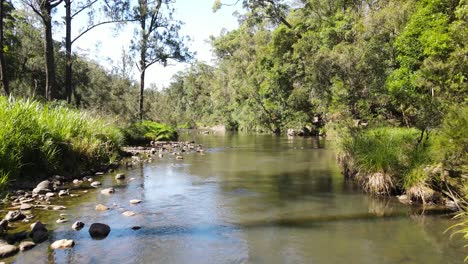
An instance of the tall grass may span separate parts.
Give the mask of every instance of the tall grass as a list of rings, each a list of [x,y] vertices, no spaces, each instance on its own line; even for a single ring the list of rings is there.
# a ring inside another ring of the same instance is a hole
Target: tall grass
[[[91,116],[84,112],[57,105],[44,104],[31,100],[16,100],[0,96],[0,186],[4,186],[7,181],[25,181],[53,173],[73,173],[97,163],[108,162],[123,141],[123,137],[119,130],[102,119]]]

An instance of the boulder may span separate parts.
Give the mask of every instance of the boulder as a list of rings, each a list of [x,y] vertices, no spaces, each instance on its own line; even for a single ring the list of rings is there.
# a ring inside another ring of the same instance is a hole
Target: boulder
[[[58,240],[52,243],[50,247],[53,249],[65,249],[72,248],[75,244],[76,243],[72,240],[63,239],[59,240]]]
[[[9,211],[5,217],[4,219],[10,222],[21,220],[22,220],[27,217],[20,211],[18,210],[14,211]]]
[[[84,223],[80,221],[76,221],[72,226],[72,229],[77,230],[81,230],[85,225]]]
[[[51,191],[52,187],[53,187],[51,182],[47,180],[40,182],[33,190],[33,194],[44,194]]]
[[[28,233],[24,231],[20,232],[18,232],[14,234],[10,235],[8,235],[5,237],[6,241],[10,244],[16,244],[16,243],[21,241],[27,238],[28,237]]]
[[[24,251],[28,250],[32,248],[36,245],[34,242],[30,241],[24,241],[20,243],[19,246],[18,245],[20,251]]]
[[[115,189],[113,188],[107,188],[102,190],[101,189],[101,194],[111,194],[115,193]]]
[[[39,221],[31,225],[31,231],[29,235],[33,240],[34,243],[40,243],[48,239],[48,231],[44,225],[40,222]]]
[[[89,233],[92,238],[103,238],[107,237],[111,230],[109,226],[105,224],[99,223],[92,223],[89,229]]]
[[[13,245],[0,245],[0,258],[4,258],[15,255],[19,250],[19,248]]]
[[[115,177],[116,180],[121,180],[125,179],[125,175],[122,173],[118,173]]]

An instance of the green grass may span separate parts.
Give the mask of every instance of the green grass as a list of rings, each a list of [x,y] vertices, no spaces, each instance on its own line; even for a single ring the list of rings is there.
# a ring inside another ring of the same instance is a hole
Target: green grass
[[[25,181],[43,177],[53,173],[63,173],[72,174],[96,164],[109,162],[111,156],[115,154],[119,147],[123,142],[123,136],[117,128],[102,119],[93,117],[84,112],[58,105],[44,104],[30,100],[16,100],[0,96],[0,186],[5,186],[6,182],[17,181]]]
[[[145,120],[140,122],[134,123],[122,130],[122,131],[125,136],[125,142],[130,145],[147,144],[151,141],[168,141],[177,140],[178,136],[174,128],[164,124],[157,123],[152,121]]]
[[[429,151],[430,144],[426,141],[422,144],[418,144],[418,139],[420,135],[420,130],[408,128],[380,127],[366,130],[361,130],[357,133],[342,138],[340,148],[353,161],[349,162],[360,175],[365,177],[364,181],[370,192],[381,192],[388,193],[390,189],[409,188],[425,181],[425,174],[421,172],[423,165],[430,162]],[[386,184],[394,186],[383,186],[375,188],[374,184],[369,184],[369,180],[378,185]]]

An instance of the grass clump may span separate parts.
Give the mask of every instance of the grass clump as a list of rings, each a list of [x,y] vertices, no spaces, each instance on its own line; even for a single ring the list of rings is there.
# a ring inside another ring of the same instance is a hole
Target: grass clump
[[[348,159],[347,165],[354,167],[350,170],[355,172],[355,176],[362,184],[365,190],[377,194],[389,194],[403,188],[408,188],[425,182],[425,174],[419,173],[422,165],[429,161],[428,141],[418,143],[418,139],[421,134],[419,130],[412,128],[381,127],[363,130],[357,132],[351,133],[341,141],[340,147],[343,154]]]
[[[151,141],[170,141],[177,140],[178,135],[175,129],[167,125],[151,121],[145,120],[143,121],[134,123],[122,130],[125,136],[125,140],[127,144],[133,145],[142,144],[147,144]]]
[[[102,119],[92,117],[84,112],[58,105],[44,104],[31,100],[17,100],[0,97],[0,152],[0,186],[4,186],[9,181],[15,181],[19,182],[39,179],[51,174],[73,174],[97,164],[109,163],[124,140],[119,130]]]

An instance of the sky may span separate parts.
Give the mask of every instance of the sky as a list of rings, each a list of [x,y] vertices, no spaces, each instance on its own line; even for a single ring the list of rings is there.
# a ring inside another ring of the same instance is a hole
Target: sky
[[[218,36],[223,29],[231,30],[238,27],[237,19],[233,14],[241,6],[233,7],[225,6],[213,14],[212,7],[214,0],[177,0],[174,6],[176,10],[175,18],[185,23],[181,29],[180,35],[184,35],[189,36],[191,40],[187,45],[192,52],[196,52],[195,59],[211,63],[213,58],[211,51],[211,46],[207,41],[211,35]],[[128,49],[134,31],[129,27],[119,30],[116,35],[113,25],[99,27],[91,31],[75,42],[73,47],[74,51],[91,59],[110,69],[114,63],[120,62],[123,47]],[[173,75],[179,71],[184,69],[188,65],[183,63],[173,63],[166,67],[154,64],[146,72],[146,82],[148,87],[153,83],[160,89],[168,86]],[[87,19],[85,14],[80,18],[76,18],[76,23],[83,22]],[[139,79],[138,71],[135,67],[134,72],[135,80]],[[75,29],[79,29],[78,25]]]

